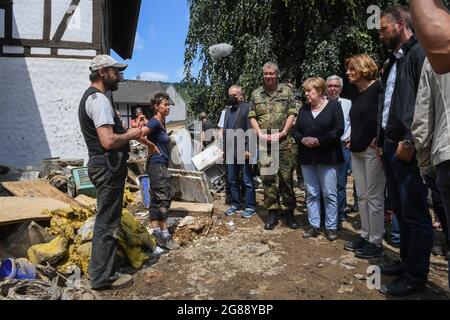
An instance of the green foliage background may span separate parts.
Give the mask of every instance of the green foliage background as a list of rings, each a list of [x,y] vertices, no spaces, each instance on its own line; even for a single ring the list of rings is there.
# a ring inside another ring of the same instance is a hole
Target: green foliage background
[[[236,83],[244,87],[248,95],[261,84],[261,66],[268,61],[275,61],[280,65],[282,81],[290,81],[299,89],[304,79],[312,76],[325,77],[332,74],[345,75],[344,64],[345,58],[358,53],[369,53],[380,65],[387,56],[380,44],[377,30],[368,30],[367,23],[373,12],[367,13],[368,6],[376,5],[383,9],[394,4],[407,4],[407,0],[261,0],[188,0],[190,11],[190,24],[186,41],[185,62],[186,79],[183,85],[191,112],[197,114],[202,111],[207,111],[213,120],[217,120],[223,107],[227,89],[231,85]],[[235,46],[231,56],[216,61],[208,54],[208,47],[220,43],[227,43]],[[201,65],[200,74],[191,74],[194,64],[198,60]]]

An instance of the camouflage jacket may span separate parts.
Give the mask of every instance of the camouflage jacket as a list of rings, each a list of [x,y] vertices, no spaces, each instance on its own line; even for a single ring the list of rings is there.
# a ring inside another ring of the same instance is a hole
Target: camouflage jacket
[[[251,100],[252,105],[249,114],[250,119],[255,118],[262,130],[268,130],[268,134],[272,134],[271,130],[283,131],[284,127],[289,116],[293,115],[297,117],[300,105],[295,101],[292,89],[288,86],[284,84],[279,84],[276,92],[271,95],[262,87],[258,88],[252,93]],[[288,148],[291,144],[295,143],[293,139],[290,131],[287,138],[280,142],[280,149]]]

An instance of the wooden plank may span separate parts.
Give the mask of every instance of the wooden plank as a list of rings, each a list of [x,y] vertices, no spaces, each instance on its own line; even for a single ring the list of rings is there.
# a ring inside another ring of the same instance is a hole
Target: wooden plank
[[[51,185],[48,181],[44,180],[37,180],[35,181],[4,182],[1,183],[2,186],[14,195],[20,197],[45,197],[61,201],[70,205],[79,207],[83,205],[70,197]]]
[[[169,210],[169,213],[173,213],[185,215],[202,215],[211,214],[213,210],[213,204],[205,203],[196,203],[180,202],[172,201],[171,206]]]
[[[41,197],[0,197],[0,225],[15,224],[30,221],[43,221],[50,220],[51,217],[41,213],[45,209],[53,210],[69,208],[71,206],[64,202],[49,198]]]

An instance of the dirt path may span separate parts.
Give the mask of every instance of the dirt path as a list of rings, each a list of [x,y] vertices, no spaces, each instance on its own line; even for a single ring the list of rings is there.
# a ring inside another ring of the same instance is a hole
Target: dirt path
[[[264,231],[263,226],[265,214],[261,207],[262,214],[246,221],[239,216],[228,218],[222,217],[226,207],[219,201],[215,202],[214,226],[223,226],[232,221],[236,230],[216,233],[213,228],[207,236],[190,243],[179,250],[162,256],[154,265],[146,267],[135,273],[133,286],[116,292],[104,292],[99,294],[100,299],[218,299],[295,300],[318,299],[385,300],[385,296],[379,294],[377,290],[369,290],[363,277],[371,264],[398,259],[397,249],[387,246],[385,258],[369,261],[355,259],[352,253],[343,250],[343,245],[355,235],[359,223],[356,215],[351,218],[349,223],[344,223],[344,230],[339,233],[340,239],[332,244],[321,235],[318,239],[306,240],[302,238],[303,228],[307,226],[306,209],[301,207],[296,216],[302,227],[298,230],[290,230],[282,223],[273,231]],[[446,260],[433,258],[429,284],[425,292],[410,297],[410,299],[449,299],[446,294],[447,280]],[[382,278],[382,283],[389,282],[390,278]],[[304,202],[301,195],[298,200],[300,204]],[[261,193],[257,197],[261,201]]]

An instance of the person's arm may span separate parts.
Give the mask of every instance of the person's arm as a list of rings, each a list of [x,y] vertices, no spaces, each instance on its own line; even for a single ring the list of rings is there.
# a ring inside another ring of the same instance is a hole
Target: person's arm
[[[146,145],[149,149],[149,154],[157,153],[161,153],[160,152],[158,148],[154,143],[149,140],[148,140],[147,136],[151,133],[151,129],[149,127],[145,126],[146,127],[143,127],[141,132],[142,132],[141,136],[138,140],[140,143]]]
[[[439,74],[444,74],[450,72],[450,14],[441,0],[410,0],[411,13],[413,18],[415,30],[418,38],[421,44],[425,50],[429,59],[431,65],[435,72]]]
[[[130,129],[124,134],[114,134],[112,125],[103,125],[96,129],[98,135],[102,146],[106,151],[120,148],[127,144],[130,140],[139,139],[141,136],[141,130],[138,128],[134,128]]]
[[[416,155],[418,161],[418,165],[421,170],[422,171],[431,165],[431,153],[432,141],[434,130],[435,113],[434,113],[432,93],[431,94],[430,78],[432,71],[430,66],[427,62],[424,67],[419,86],[416,102],[414,118],[411,128],[412,137],[415,143]]]
[[[298,117],[293,131],[293,137],[297,144],[298,144],[302,143],[302,139],[306,137],[301,133],[300,127],[301,128],[299,119]]]

